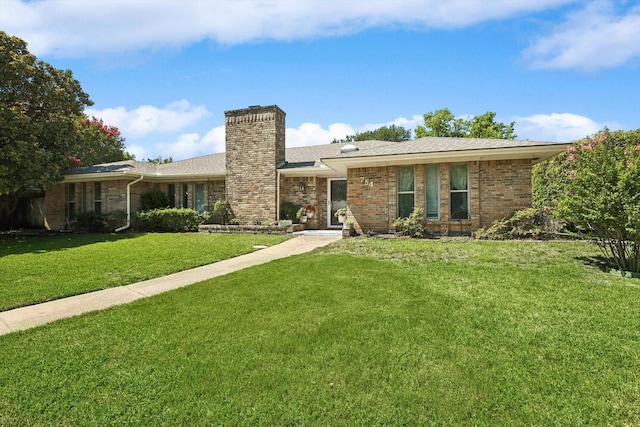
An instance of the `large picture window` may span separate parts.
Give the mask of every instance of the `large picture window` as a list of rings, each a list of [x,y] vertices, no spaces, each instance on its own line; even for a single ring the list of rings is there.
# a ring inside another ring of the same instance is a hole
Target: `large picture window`
[[[397,169],[398,211],[398,217],[408,217],[412,212],[415,206],[415,175],[413,166],[399,166]]]
[[[440,185],[439,178],[439,165],[427,165],[425,169],[425,175],[426,183],[425,187],[426,191],[426,220],[438,220],[440,217],[440,202],[439,189]]]
[[[468,169],[467,164],[454,164],[450,166],[450,216],[452,220],[469,219],[469,203],[468,180]]]

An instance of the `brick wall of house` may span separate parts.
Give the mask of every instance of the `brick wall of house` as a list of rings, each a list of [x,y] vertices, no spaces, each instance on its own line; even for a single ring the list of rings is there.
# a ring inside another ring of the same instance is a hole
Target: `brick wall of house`
[[[511,214],[517,210],[528,208],[532,206],[531,161],[527,159],[516,160],[482,161],[479,167],[479,209],[481,216],[479,223],[480,228],[490,226],[495,220],[499,220]]]
[[[440,220],[427,222],[427,230],[438,233],[469,231],[488,226],[493,222],[511,214],[516,210],[531,207],[531,162],[527,160],[504,160],[500,161],[476,161],[468,162],[468,184],[470,212],[470,220],[450,221],[449,191],[450,185],[450,163],[439,164]],[[397,166],[370,168],[354,168],[348,170],[348,184],[347,190],[349,217],[355,220],[355,229],[360,232],[393,230],[393,223],[397,216]],[[425,164],[414,165],[415,177],[415,206],[425,208],[426,199],[425,190]]]
[[[256,220],[276,220],[276,207],[277,165],[285,161],[285,114],[278,106],[256,107],[225,112],[226,142],[226,198],[230,203],[235,216],[239,219],[241,224],[250,224]]]
[[[373,230],[380,231],[387,231],[393,221],[392,215],[396,210],[396,199],[395,195],[396,181],[396,167],[372,167],[370,168],[353,168],[347,170],[347,196],[348,218],[353,219],[355,229],[359,232],[365,232]]]
[[[322,179],[315,177],[282,177],[280,181],[280,198],[281,202],[289,202],[301,206],[312,204],[317,207],[312,219],[308,219],[306,226],[307,229],[322,229],[326,228],[326,179]],[[324,198],[320,198],[322,194],[325,194]],[[320,189],[323,184],[324,190]]]
[[[59,183],[48,188],[45,192],[45,228],[52,230],[60,230],[65,228],[65,213],[66,193],[64,184]]]

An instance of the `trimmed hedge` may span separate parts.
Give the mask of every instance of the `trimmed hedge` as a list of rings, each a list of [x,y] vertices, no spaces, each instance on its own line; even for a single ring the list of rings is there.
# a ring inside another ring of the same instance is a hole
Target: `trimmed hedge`
[[[189,232],[197,231],[199,225],[203,223],[209,218],[210,214],[206,212],[201,214],[192,209],[178,208],[167,208],[165,209],[157,209],[138,212],[135,218],[134,225],[136,229],[147,231]]]

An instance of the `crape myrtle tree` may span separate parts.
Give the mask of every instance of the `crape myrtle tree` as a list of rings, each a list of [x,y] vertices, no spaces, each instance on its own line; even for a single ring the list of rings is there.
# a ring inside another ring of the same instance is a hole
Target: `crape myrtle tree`
[[[515,121],[508,125],[495,121],[496,112],[487,112],[482,115],[467,118],[455,117],[447,108],[443,108],[434,112],[424,113],[424,124],[416,126],[415,133],[415,138],[430,137],[447,137],[470,138],[514,139],[518,136],[514,132]]]
[[[565,160],[562,170],[555,173],[564,175],[561,179],[564,195],[559,195],[558,208],[560,216],[587,230],[595,236],[605,256],[618,268],[625,271],[640,272],[640,129],[633,131],[610,131],[606,129],[591,137],[572,143],[567,149],[567,153],[560,157]]]
[[[72,166],[87,166],[100,163],[105,163],[133,159],[132,155],[125,151],[124,139],[117,127],[104,124],[102,119],[91,117],[83,116],[76,119],[76,124],[77,132],[75,145],[69,149],[70,154],[67,157]]]
[[[362,132],[357,132],[353,135],[349,135],[342,139],[334,139],[331,143],[340,143],[371,140],[388,141],[397,142],[406,141],[411,139],[411,130],[408,130],[401,126],[391,125],[389,126],[383,126],[374,130]]]

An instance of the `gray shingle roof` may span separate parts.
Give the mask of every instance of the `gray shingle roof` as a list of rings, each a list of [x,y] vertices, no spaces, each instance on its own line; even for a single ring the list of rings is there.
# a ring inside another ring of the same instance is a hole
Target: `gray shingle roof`
[[[307,168],[320,167],[322,159],[350,159],[354,158],[451,152],[530,147],[563,147],[567,144],[532,141],[525,141],[498,139],[425,137],[415,140],[400,142],[378,141],[361,141],[350,143],[358,148],[356,150],[342,153],[341,149],[349,143],[329,144],[286,148],[286,162],[280,169]],[[103,173],[120,173],[141,174],[172,177],[189,176],[222,176],[226,174],[226,166],[225,153],[219,153],[163,164],[157,165],[135,161],[125,161],[78,168],[71,170],[68,175]],[[564,148],[558,148],[559,153]]]

